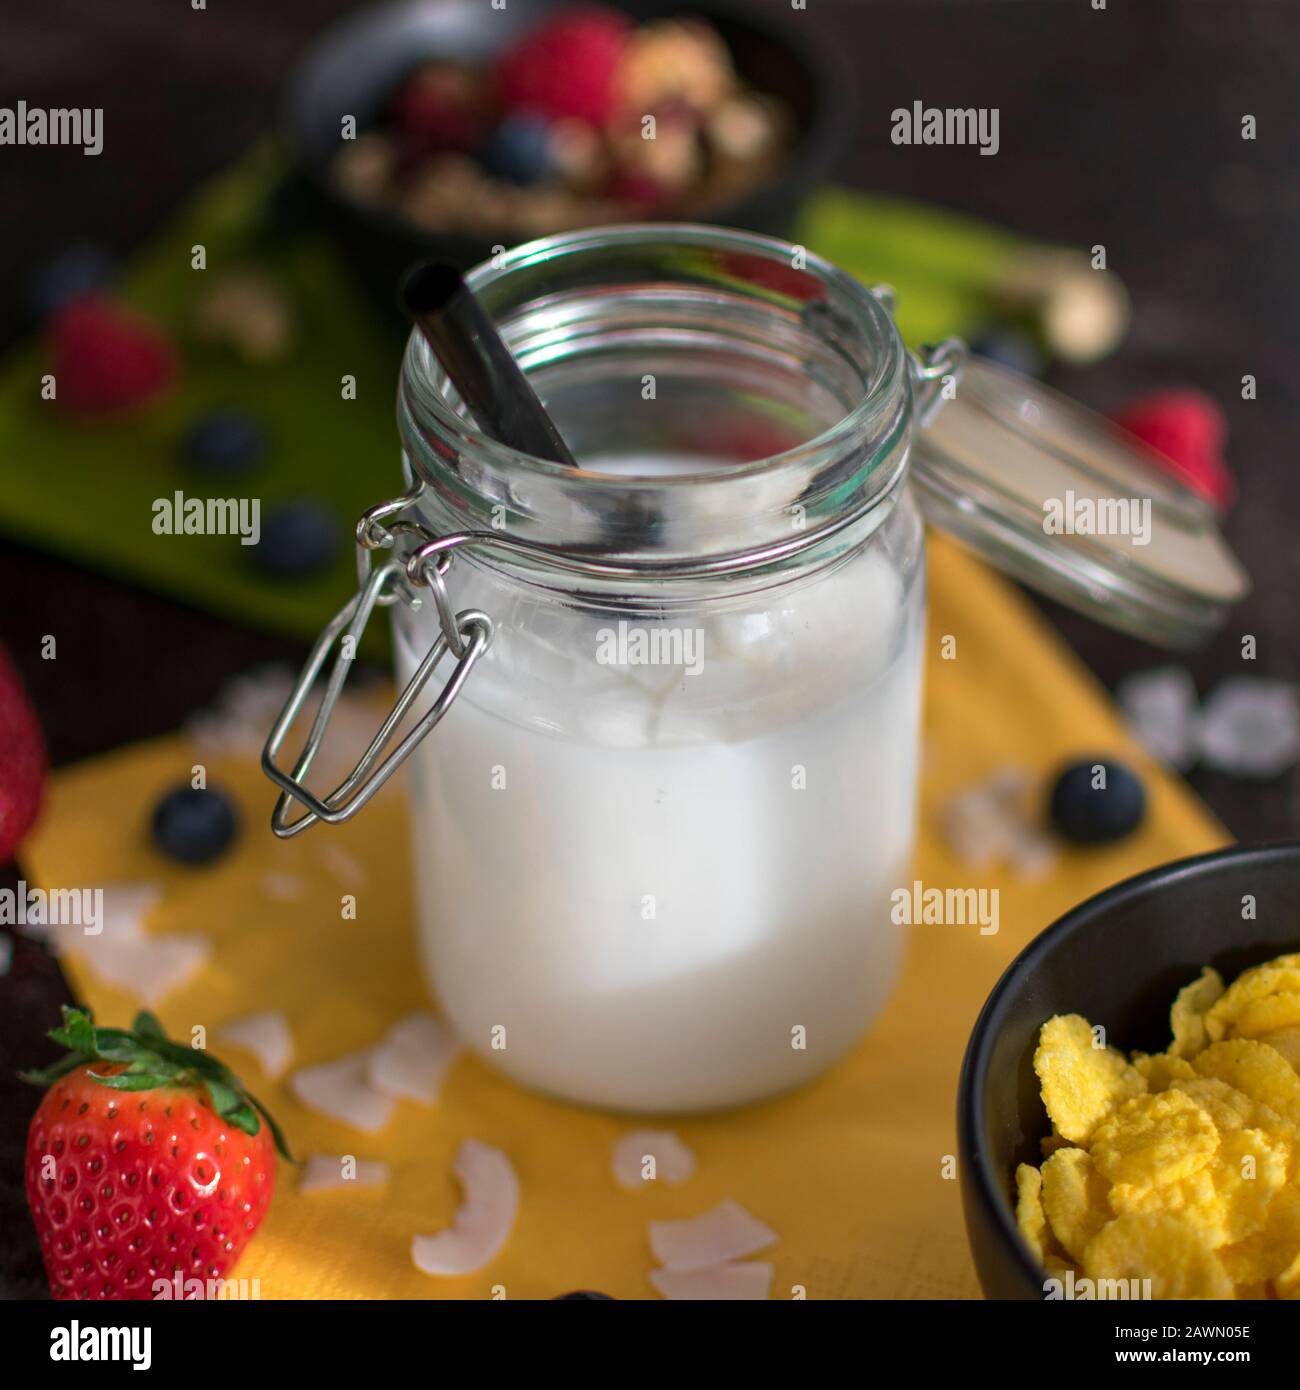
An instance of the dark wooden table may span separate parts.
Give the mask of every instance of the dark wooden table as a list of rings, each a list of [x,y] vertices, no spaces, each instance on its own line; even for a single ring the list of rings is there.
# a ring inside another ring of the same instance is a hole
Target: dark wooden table
[[[1121,352],[1099,367],[1058,375],[1056,384],[1103,410],[1146,388],[1191,383],[1212,392],[1229,412],[1231,460],[1243,489],[1227,533],[1253,573],[1255,590],[1211,647],[1189,662],[1203,693],[1221,676],[1244,669],[1297,680],[1296,604],[1300,593],[1300,474],[1294,458],[1300,375],[1300,154],[1300,6],[1283,0],[1112,0],[1104,12],[1077,0],[813,0],[791,20],[818,28],[854,59],[864,119],[839,175],[844,182],[943,202],[1053,241],[1104,246],[1137,303],[1133,332]],[[20,337],[23,270],[83,234],[127,252],[200,181],[236,157],[274,118],[277,86],[316,28],[351,5],[342,0],[221,0],[198,12],[179,0],[137,0],[108,7],[94,0],[48,0],[6,11],[0,41],[4,101],[105,108],[105,153],[0,149],[0,266],[0,340]],[[267,659],[299,659],[300,648],[10,544],[0,551],[0,639],[13,653],[40,710],[56,764],[174,728],[232,672]],[[67,994],[56,967],[40,948],[19,940],[12,973],[0,981],[0,1296],[37,1296],[45,1286],[21,1191],[21,1153],[35,1094],[11,1079],[16,1064],[41,1060],[38,1039]],[[1191,783],[1239,839],[1280,838],[1300,829],[1296,777],[1256,786],[1198,772]],[[964,148],[892,146],[889,113],[918,99],[936,106],[998,106],[1002,149],[993,159]],[[1044,602],[1043,608],[1103,682],[1157,663],[1155,652]],[[1242,402],[1238,382],[1247,371],[1259,378],[1258,400]],[[1259,658],[1247,668],[1239,656],[1244,633],[1256,636]],[[41,638],[57,635],[58,661],[40,660]],[[1241,118],[1256,116],[1258,139],[1241,140]],[[751,0],[751,5],[791,11],[785,0]]]

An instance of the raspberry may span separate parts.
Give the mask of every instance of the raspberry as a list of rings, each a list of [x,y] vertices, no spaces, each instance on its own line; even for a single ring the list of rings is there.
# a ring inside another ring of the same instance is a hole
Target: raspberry
[[[0,648],[0,865],[9,860],[38,814],[47,762],[45,746],[39,723],[16,671],[6,653]]]
[[[161,329],[108,296],[97,294],[72,301],[52,317],[50,330],[58,401],[69,410],[90,414],[115,412],[147,403],[172,385],[179,371],[176,350]]]
[[[477,76],[464,69],[444,64],[429,64],[417,71],[400,89],[392,103],[392,117],[410,152],[418,156],[444,152],[472,154],[478,151],[486,138],[490,121],[490,112],[483,87]]]
[[[1203,392],[1188,388],[1158,392],[1137,399],[1114,417],[1117,423],[1163,457],[1157,461],[1199,495],[1221,510],[1229,505],[1235,494],[1234,480],[1221,455],[1226,436],[1226,423],[1222,410],[1214,400]]]
[[[504,54],[496,66],[497,85],[505,108],[528,111],[554,119],[573,117],[601,126],[614,114],[617,96],[615,77],[632,25],[624,16],[599,6],[581,6],[566,10],[528,34]]]

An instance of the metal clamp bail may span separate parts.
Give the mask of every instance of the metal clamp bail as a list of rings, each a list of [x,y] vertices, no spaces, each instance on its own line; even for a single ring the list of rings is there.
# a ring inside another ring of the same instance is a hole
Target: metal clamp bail
[[[442,579],[453,558],[447,554],[444,563],[430,562],[414,578],[403,560],[395,558],[372,570],[359,592],[344,605],[319,636],[267,740],[262,755],[262,771],[282,789],[272,816],[272,830],[280,838],[290,838],[321,820],[333,825],[345,821],[362,809],[446,713],[472,669],[491,641],[494,625],[480,610],[452,611]],[[323,742],[363,631],[375,607],[400,597],[411,583],[433,584],[442,630],[353,769],[335,789],[321,799],[308,789],[303,780]],[[312,726],[291,773],[277,766],[277,757],[333,646],[342,639]],[[390,751],[385,751],[402,719],[417,699],[444,654],[450,650],[457,662],[431,707]],[[368,551],[392,541],[371,532],[363,544]],[[307,809],[296,821],[289,818],[294,800]]]
[[[928,426],[938,413],[944,401],[942,393],[945,378],[951,377],[955,382],[959,380],[969,356],[969,349],[963,340],[952,336],[936,346],[923,345],[918,354],[910,355],[910,366],[913,379],[916,419],[920,427]]]

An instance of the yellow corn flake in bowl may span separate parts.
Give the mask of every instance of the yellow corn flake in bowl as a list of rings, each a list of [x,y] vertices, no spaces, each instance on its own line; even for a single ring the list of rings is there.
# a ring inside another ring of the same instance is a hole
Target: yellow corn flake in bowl
[[[1283,956],[1246,971],[1214,1002],[1205,1015],[1206,1030],[1212,1040],[1219,1041],[1230,1035],[1233,1026],[1251,1004],[1277,994],[1300,991],[1300,954]]]
[[[1199,1233],[1173,1215],[1157,1212],[1146,1214],[1126,1214],[1113,1219],[1090,1243],[1084,1255],[1084,1272],[1100,1286],[1114,1281],[1137,1282],[1141,1295],[1156,1299],[1232,1299],[1235,1295],[1234,1286],[1221,1262]]]
[[[1187,1058],[1202,1050],[1210,1040],[1206,1031],[1205,1015],[1224,993],[1224,982],[1216,970],[1205,966],[1200,977],[1179,992],[1171,1009],[1170,1019],[1173,1041],[1169,1049],[1170,1057]]]
[[[1087,1143],[1095,1129],[1120,1103],[1146,1090],[1146,1082],[1116,1049],[1097,1046],[1093,1027],[1079,1015],[1055,1016],[1043,1026],[1033,1064],[1042,1086],[1042,1099],[1058,1132],[1072,1143]]]
[[[1150,1055],[1142,1053],[1135,1053],[1132,1062],[1134,1069],[1146,1080],[1150,1091],[1156,1093],[1168,1090],[1176,1081],[1193,1079],[1198,1075],[1190,1062],[1181,1056],[1175,1056],[1168,1053]]]
[[[1171,1299],[1300,1298],[1300,955],[1288,955],[1246,971],[1228,987],[1211,967],[1179,992],[1170,1013],[1172,1041],[1166,1053],[1131,1055],[1105,1045],[1104,1033],[1079,1015],[1059,1015],[1044,1023],[1033,1060],[1053,1133],[1041,1142],[1042,1170],[1022,1163],[1017,1170],[1017,1219],[1028,1245],[1051,1278],[1090,1281],[1088,1296]]]
[[[1076,1262],[1080,1261],[1089,1242],[1113,1216],[1108,1199],[1111,1184],[1097,1171],[1088,1150],[1068,1146],[1058,1150],[1044,1163],[1041,1174],[1041,1205],[1049,1226],[1066,1253]]]
[[[1258,1040],[1273,1048],[1300,1074],[1300,1026],[1284,1028],[1261,1035]]]
[[[1300,1076],[1274,1048],[1254,1039],[1230,1039],[1213,1044],[1197,1056],[1193,1065],[1202,1075],[1217,1078],[1261,1104],[1267,1106],[1294,1127],[1300,1127]]]
[[[1030,1165],[1020,1164],[1016,1172],[1017,1193],[1016,1218],[1022,1235],[1039,1262],[1045,1264],[1053,1253],[1051,1232],[1046,1219],[1041,1198],[1042,1178],[1039,1170]]]

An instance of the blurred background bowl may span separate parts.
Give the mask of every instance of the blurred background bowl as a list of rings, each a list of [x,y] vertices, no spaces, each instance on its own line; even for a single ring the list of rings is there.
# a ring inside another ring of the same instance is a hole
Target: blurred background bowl
[[[1109,1043],[1124,1050],[1162,1051],[1170,1044],[1169,1009],[1178,990],[1211,964],[1229,981],[1250,966],[1300,948],[1300,842],[1260,847],[1236,847],[1169,864],[1114,886],[1077,907],[1037,937],[1006,970],[981,1011],[966,1051],[959,1085],[958,1118],[960,1177],[966,1226],[981,1286],[988,1298],[1042,1298],[1044,1275],[1019,1235],[1014,1214],[1014,1171],[1019,1162],[1042,1163],[1039,1141],[1051,1131],[1032,1064],[1041,1025],[1055,1014],[1076,1013],[1105,1026]],[[1249,893],[1255,900],[1256,920],[1242,920],[1242,898]]]
[[[444,59],[471,65],[484,63],[556,12],[572,7],[572,0],[534,0],[526,7],[491,10],[485,0],[406,0],[366,7],[328,30],[312,45],[291,76],[285,97],[284,124],[294,161],[297,192],[340,247],[353,274],[375,301],[396,318],[395,288],[403,271],[415,260],[436,256],[466,269],[489,257],[494,243],[513,245],[518,234],[484,237],[427,231],[382,208],[368,207],[342,194],[330,176],[330,162],[340,146],[340,116],[354,115],[359,132],[372,125],[404,78],[426,61]],[[628,0],[615,6],[637,22],[678,17],[701,18],[713,27],[729,47],[737,73],[750,89],[777,98],[793,117],[794,135],[773,176],[738,200],[708,209],[707,221],[783,236],[790,235],[805,197],[827,179],[845,151],[853,129],[852,83],[836,58],[794,26],[712,0],[677,5],[668,0]]]

